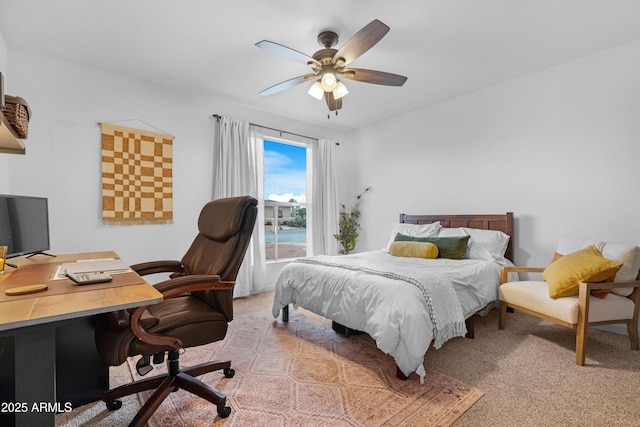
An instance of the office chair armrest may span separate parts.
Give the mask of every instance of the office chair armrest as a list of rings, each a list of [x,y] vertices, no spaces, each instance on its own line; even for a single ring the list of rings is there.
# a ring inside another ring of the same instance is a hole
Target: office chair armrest
[[[147,332],[142,325],[142,321],[141,320],[149,305],[139,307],[131,314],[130,321],[130,327],[134,334],[140,341],[157,346],[167,346],[176,349],[184,348],[182,341],[175,337],[164,335],[160,335]]]
[[[518,273],[523,272],[532,273],[530,272],[540,273],[544,271],[545,267],[535,267],[513,266],[506,266],[501,268],[500,275],[500,284],[508,283],[508,273],[513,272]]]
[[[163,273],[184,273],[184,268],[180,261],[170,260],[162,260],[158,261],[153,261],[140,263],[129,266],[140,275],[143,276],[148,274]]]
[[[182,294],[201,290],[230,289],[234,286],[236,282],[221,281],[220,275],[188,275],[186,276],[181,276],[156,283],[154,287],[163,294],[166,299],[167,297],[166,293],[176,288],[187,288],[193,285],[205,285],[205,288],[199,289],[194,288],[182,291]]]
[[[167,284],[162,292],[164,300],[193,292],[211,290],[231,290],[235,286],[235,282],[227,281],[220,281],[219,276],[213,275],[194,275],[161,282]],[[133,332],[138,339],[149,344],[159,346],[167,346],[178,349],[185,347],[179,339],[169,336],[150,333],[146,331],[142,325],[142,316],[150,305],[137,307],[131,316],[130,325]]]

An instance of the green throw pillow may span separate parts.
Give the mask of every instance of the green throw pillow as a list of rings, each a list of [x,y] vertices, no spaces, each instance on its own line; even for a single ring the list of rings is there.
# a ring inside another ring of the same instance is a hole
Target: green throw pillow
[[[466,259],[466,250],[468,241],[471,236],[437,237],[416,237],[408,236],[398,233],[393,241],[404,241],[427,242],[435,244],[437,246],[439,253],[438,258],[460,259]]]

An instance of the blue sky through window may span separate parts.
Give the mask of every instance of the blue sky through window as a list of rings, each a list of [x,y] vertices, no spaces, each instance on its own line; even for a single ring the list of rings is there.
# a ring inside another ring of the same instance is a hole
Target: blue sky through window
[[[298,146],[266,140],[264,140],[264,191],[265,199],[269,200],[284,201],[286,202],[294,198],[297,202],[306,203],[306,148]]]

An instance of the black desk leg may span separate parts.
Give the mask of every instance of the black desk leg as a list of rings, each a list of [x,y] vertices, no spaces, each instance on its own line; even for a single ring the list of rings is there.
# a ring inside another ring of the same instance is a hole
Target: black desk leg
[[[15,334],[15,403],[21,406],[15,413],[16,427],[45,426],[55,426],[56,404],[56,393],[55,332],[53,328],[45,328],[30,332]]]

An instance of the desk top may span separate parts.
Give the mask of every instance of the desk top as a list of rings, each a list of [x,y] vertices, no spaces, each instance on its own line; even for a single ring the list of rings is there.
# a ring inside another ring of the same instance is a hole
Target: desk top
[[[83,253],[58,255],[54,257],[39,255],[29,258],[23,257],[10,259],[20,268],[14,269],[5,265],[5,273],[0,276],[0,331],[88,316],[123,309],[158,303],[162,300],[162,294],[135,272],[113,275],[114,281],[94,285],[74,286],[69,279],[51,281],[51,276],[59,264],[84,259],[119,258],[113,251]],[[9,288],[34,284],[47,284],[50,288],[43,292],[13,297],[6,296],[3,291]]]

